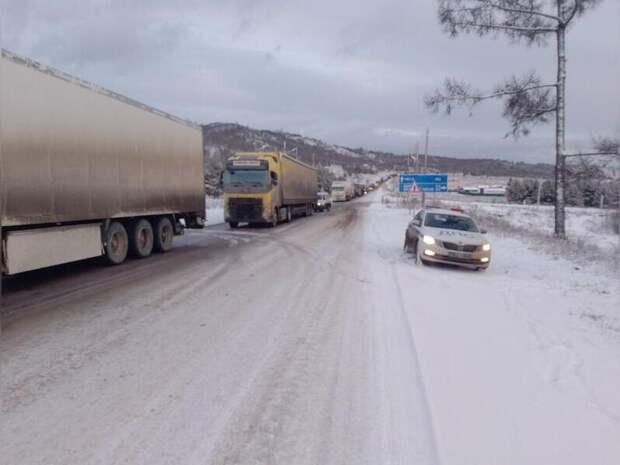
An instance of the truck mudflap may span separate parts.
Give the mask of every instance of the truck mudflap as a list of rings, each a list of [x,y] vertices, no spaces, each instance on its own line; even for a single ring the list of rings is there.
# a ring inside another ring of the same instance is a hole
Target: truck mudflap
[[[202,216],[198,215],[192,215],[188,217],[187,218],[187,222],[186,227],[192,229],[203,229],[205,226],[206,222],[206,218]]]

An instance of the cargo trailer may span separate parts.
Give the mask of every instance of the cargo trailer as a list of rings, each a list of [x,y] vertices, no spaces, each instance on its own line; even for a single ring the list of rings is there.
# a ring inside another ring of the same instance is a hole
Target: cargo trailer
[[[3,50],[0,61],[0,159],[2,272],[10,275],[36,269],[103,255],[112,264],[121,264],[129,254],[144,258],[154,251],[165,252],[171,249],[173,236],[183,233],[183,227],[202,228],[205,222],[204,165],[202,134],[199,126],[36,62]]]

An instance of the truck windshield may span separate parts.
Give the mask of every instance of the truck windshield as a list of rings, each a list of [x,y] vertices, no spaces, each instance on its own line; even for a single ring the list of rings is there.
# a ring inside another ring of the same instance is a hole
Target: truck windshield
[[[261,192],[270,189],[270,180],[267,170],[226,170],[224,173],[223,180],[224,190],[227,192]]]
[[[344,186],[332,186],[332,191],[344,191]]]
[[[456,230],[474,232],[478,232],[478,229],[472,219],[464,216],[451,215],[435,213],[428,213],[425,218],[425,226],[430,227]]]

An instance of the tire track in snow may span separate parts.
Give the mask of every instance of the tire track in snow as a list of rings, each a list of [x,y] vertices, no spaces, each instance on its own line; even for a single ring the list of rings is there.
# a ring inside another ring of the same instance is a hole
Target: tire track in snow
[[[402,263],[402,251],[392,244],[401,244],[392,237],[385,237],[383,231],[377,223],[376,216],[367,215],[367,220],[370,224],[373,235],[371,242],[374,247],[372,253],[376,253],[380,258],[393,283],[393,292],[398,309],[398,315],[402,323],[407,343],[413,371],[413,376],[417,389],[417,396],[424,418],[416,423],[417,426],[421,424],[425,428],[428,441],[426,464],[431,465],[440,465],[441,463],[436,436],[436,430],[421,366],[412,325],[407,311],[397,270],[397,266]],[[389,292],[386,288],[382,292]]]

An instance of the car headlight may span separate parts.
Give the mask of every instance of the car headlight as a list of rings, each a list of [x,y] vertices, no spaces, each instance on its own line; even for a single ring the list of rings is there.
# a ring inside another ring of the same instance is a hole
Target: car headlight
[[[482,248],[483,251],[490,251],[491,249],[491,245],[488,243],[487,243],[483,245]]]
[[[423,242],[426,244],[431,245],[435,244],[436,241],[435,240],[432,236],[424,235],[423,238]]]

